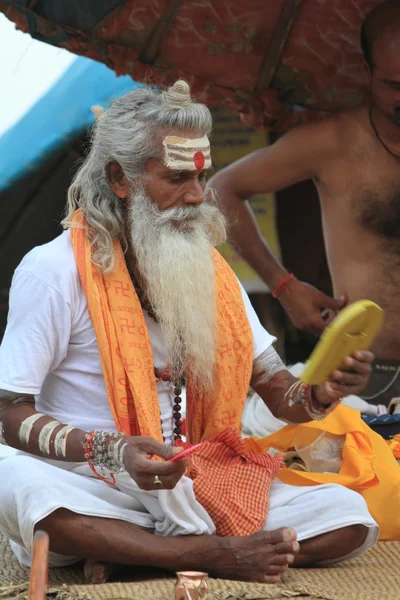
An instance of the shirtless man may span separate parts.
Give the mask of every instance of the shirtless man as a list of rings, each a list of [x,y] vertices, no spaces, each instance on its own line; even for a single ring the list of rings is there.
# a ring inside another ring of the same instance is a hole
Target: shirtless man
[[[397,320],[400,304],[400,122],[400,1],[388,0],[371,12],[363,22],[361,40],[373,101],[370,105],[341,111],[320,121],[296,127],[272,146],[255,152],[225,168],[212,178],[210,184],[218,191],[231,223],[230,238],[244,258],[273,290],[288,276],[287,272],[271,253],[257,226],[246,198],[258,193],[273,192],[310,178],[316,185],[321,203],[324,238],[335,298],[330,298],[306,283],[293,278],[288,285],[289,294],[280,293],[279,300],[295,325],[319,335],[326,325],[320,314],[323,309],[339,310],[348,302],[364,299],[375,301],[385,312],[385,324],[372,349],[376,357],[373,377],[363,397],[376,404],[388,404],[393,397],[400,396],[400,330]]]

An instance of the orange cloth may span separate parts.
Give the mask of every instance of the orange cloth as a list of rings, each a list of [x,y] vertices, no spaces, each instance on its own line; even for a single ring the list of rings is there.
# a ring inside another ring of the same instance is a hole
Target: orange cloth
[[[203,443],[199,449],[192,454],[189,466],[186,474],[194,480],[193,486],[196,498],[207,511],[215,524],[217,534],[223,536],[232,536],[250,534],[261,530],[265,522],[269,503],[269,492],[272,481],[278,473],[282,464],[281,457],[275,458],[266,453],[248,452],[245,443],[237,430],[229,428],[211,439]]]
[[[248,440],[247,449],[262,452],[272,448],[282,451],[287,451],[296,445],[304,447],[312,443],[323,431],[338,435],[345,435],[342,469],[336,474],[297,471],[285,468],[280,471],[279,478],[286,483],[299,486],[329,483],[337,483],[359,492],[365,499],[371,514],[381,528],[380,540],[400,540],[400,468],[385,440],[369,428],[362,420],[359,411],[339,405],[326,419],[295,426],[289,425],[266,438]]]

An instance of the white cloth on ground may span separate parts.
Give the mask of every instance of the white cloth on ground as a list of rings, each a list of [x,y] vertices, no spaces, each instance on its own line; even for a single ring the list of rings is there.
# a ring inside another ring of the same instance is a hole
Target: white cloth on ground
[[[117,475],[117,487],[110,487],[93,476],[85,463],[61,463],[32,457],[22,452],[14,457],[6,459],[0,463],[0,479],[3,483],[0,489],[0,530],[11,539],[12,548],[22,565],[30,566],[34,525],[59,508],[64,508],[80,514],[122,520],[154,531],[156,535],[167,536],[213,534],[215,530],[212,520],[195,498],[192,481],[184,476],[173,491],[167,490],[146,492],[139,489],[133,480],[126,474]],[[367,528],[365,541],[356,551],[332,562],[355,557],[361,554],[376,542],[380,530],[370,515],[364,499],[354,491],[332,484],[318,486],[296,487],[285,484],[276,479],[271,485],[269,510],[264,530],[271,530],[283,527],[293,527],[301,541],[348,526],[362,524]],[[75,562],[81,558],[50,553],[50,566],[62,566]]]
[[[254,436],[261,437],[265,437],[283,428],[287,424],[276,418],[271,412],[257,393],[253,392],[248,395],[242,418],[243,436],[246,437]],[[381,414],[378,406],[370,404],[358,396],[351,395],[346,397],[342,401],[342,405],[359,410],[362,414],[371,415],[376,415]],[[304,369],[304,363],[296,363],[295,365],[287,367],[288,371],[295,377],[299,377]]]

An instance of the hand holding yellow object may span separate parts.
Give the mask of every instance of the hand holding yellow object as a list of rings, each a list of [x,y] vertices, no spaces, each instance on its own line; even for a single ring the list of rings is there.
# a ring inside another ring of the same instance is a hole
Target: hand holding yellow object
[[[320,340],[306,364],[300,380],[309,385],[318,385],[331,380],[335,370],[345,371],[350,369],[344,359],[353,355],[358,351],[367,350],[373,342],[383,323],[383,310],[370,300],[361,300],[350,305],[342,310],[339,314],[325,330]]]

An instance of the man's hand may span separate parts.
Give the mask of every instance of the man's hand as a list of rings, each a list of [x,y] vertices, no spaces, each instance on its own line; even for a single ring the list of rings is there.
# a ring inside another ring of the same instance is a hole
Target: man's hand
[[[336,370],[332,373],[332,381],[319,385],[314,388],[314,397],[319,404],[326,405],[335,402],[348,395],[359,395],[365,388],[368,382],[372,370],[371,366],[375,356],[370,352],[365,351],[356,351],[352,357],[346,357],[344,363],[350,371]]]
[[[127,437],[128,444],[124,452],[124,465],[127,472],[136,482],[141,489],[148,490],[173,489],[184,474],[187,463],[184,459],[171,462],[165,462],[180,452],[181,448],[177,448],[160,444],[154,439],[150,437]],[[150,459],[154,454],[166,460],[164,461],[154,461]],[[163,485],[158,485],[154,482],[157,475]]]
[[[298,329],[306,331],[318,336],[322,333],[328,323],[321,313],[328,308],[335,313],[344,308],[347,302],[346,298],[335,299],[325,294],[308,284],[295,279],[293,279],[288,286],[288,293],[283,292],[279,297],[280,302],[294,324]]]

